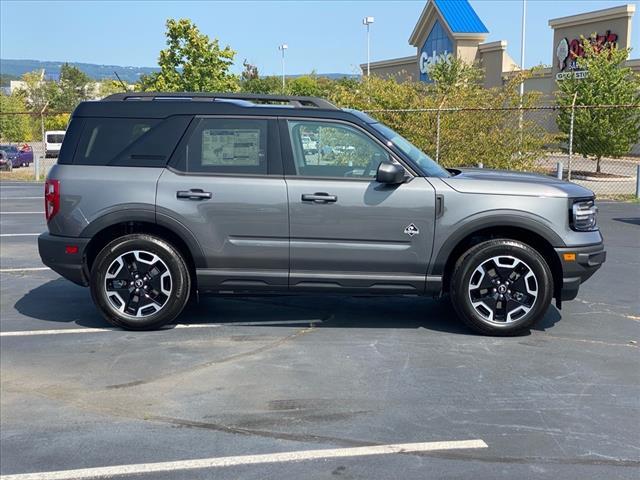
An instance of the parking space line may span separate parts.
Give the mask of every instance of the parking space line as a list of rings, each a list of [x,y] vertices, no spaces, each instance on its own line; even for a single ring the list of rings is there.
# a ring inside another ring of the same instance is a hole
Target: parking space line
[[[26,336],[49,335],[71,334],[92,333],[119,331],[123,331],[122,329],[114,327],[109,327],[107,328],[72,328],[62,329],[40,330],[32,330],[12,331],[0,332],[0,337],[19,337]],[[180,325],[171,326],[164,328],[164,330],[196,328],[216,328],[222,326],[221,324],[178,324]]]
[[[11,237],[30,236],[38,236],[42,233],[15,233],[13,234],[0,234],[0,237]]]
[[[35,199],[44,200],[44,196],[40,195],[41,196],[34,196],[14,197],[0,197],[0,200],[22,200]]]
[[[110,477],[114,476],[176,472],[189,470],[275,463],[281,463],[325,459],[425,452],[462,449],[471,449],[488,448],[487,444],[481,439],[472,440],[392,444],[373,446],[284,452],[265,454],[219,457],[178,461],[135,464],[113,466],[71,470],[8,475],[0,476],[4,480],[80,480]]]
[[[34,211],[14,212],[1,212],[0,210],[0,214],[6,215],[10,215],[29,214],[40,214],[44,215],[44,211]]]
[[[0,269],[0,273],[10,273],[14,272],[33,271],[43,271],[52,270],[48,267],[32,267],[28,268],[12,268]]]

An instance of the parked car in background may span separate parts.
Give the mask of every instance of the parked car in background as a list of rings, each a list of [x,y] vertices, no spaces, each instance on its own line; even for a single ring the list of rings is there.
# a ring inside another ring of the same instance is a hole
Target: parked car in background
[[[45,157],[58,157],[63,140],[66,132],[57,130],[59,131],[49,131],[45,132]]]
[[[21,166],[28,167],[34,160],[33,149],[28,143],[24,143],[18,147]]]
[[[30,146],[25,144],[21,146],[17,146],[8,144],[2,144],[0,147],[1,150],[5,151],[6,154],[11,163],[13,168],[16,168],[24,166],[25,167],[33,162],[33,151]]]
[[[3,150],[0,150],[0,171],[12,171],[12,164],[8,157],[7,153]]]
[[[315,154],[318,150],[317,146],[317,142],[313,140],[310,136],[306,135],[302,135],[302,141],[303,149],[307,152],[311,154]]]

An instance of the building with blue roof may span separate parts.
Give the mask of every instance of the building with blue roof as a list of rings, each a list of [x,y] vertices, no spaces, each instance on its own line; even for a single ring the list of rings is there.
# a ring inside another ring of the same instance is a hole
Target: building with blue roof
[[[503,40],[487,42],[490,32],[468,0],[428,0],[419,17],[408,39],[409,44],[416,48],[416,54],[411,56],[371,62],[370,69],[372,75],[407,80],[430,82],[428,72],[431,64],[456,58],[471,63],[481,64],[485,72],[484,85],[489,88],[502,85],[520,66],[507,54],[507,42]],[[564,75],[575,66],[575,58],[580,55],[579,40],[581,35],[587,38],[594,36],[594,41],[614,42],[621,48],[631,48],[631,19],[635,11],[635,4],[616,6],[598,11],[582,13],[549,21],[549,25],[553,30],[554,46],[549,67],[540,69],[534,78],[528,80],[524,88],[528,90],[537,90],[550,95],[556,88],[556,81],[562,81]],[[640,71],[640,61],[636,59],[626,62],[633,70]],[[362,71],[367,72],[367,64],[361,64]]]

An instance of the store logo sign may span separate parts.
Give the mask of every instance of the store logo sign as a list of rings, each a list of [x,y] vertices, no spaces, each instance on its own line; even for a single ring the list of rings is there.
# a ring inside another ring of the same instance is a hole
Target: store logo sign
[[[587,72],[579,70],[577,63],[577,59],[585,55],[584,49],[581,38],[575,38],[570,41],[566,38],[562,38],[558,43],[556,47],[556,54],[557,66],[560,72],[555,76],[558,81],[573,76],[576,78],[586,78]],[[590,42],[597,51],[603,48],[615,48],[617,45],[618,35],[608,30],[602,35],[595,34],[590,37]]]
[[[420,72],[425,75],[428,74],[429,68],[433,65],[444,62],[450,63],[453,57],[451,53],[447,52],[446,50],[442,53],[438,54],[434,49],[430,57],[424,50],[420,55],[418,63]]]

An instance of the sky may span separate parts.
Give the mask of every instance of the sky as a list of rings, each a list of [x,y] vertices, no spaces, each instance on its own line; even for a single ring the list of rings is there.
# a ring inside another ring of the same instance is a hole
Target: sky
[[[261,75],[281,74],[281,58],[277,46],[287,42],[286,69],[288,74],[316,73],[359,73],[359,64],[366,62],[366,31],[362,23],[363,16],[375,16],[375,22],[371,27],[371,61],[414,55],[416,50],[408,44],[408,39],[426,1],[234,1],[218,2],[196,1],[31,1],[1,0],[0,5],[0,57],[7,59],[26,59],[81,62],[126,66],[157,66],[158,52],[165,46],[164,25],[167,18],[189,18],[206,34],[237,51],[234,72],[240,73],[244,59],[258,66]],[[640,58],[640,9],[637,1],[577,0],[527,0],[526,52],[525,67],[552,63],[552,32],[548,24],[549,19],[630,3],[636,4],[632,30],[632,58]],[[522,0],[471,0],[472,5],[490,32],[487,41],[506,40],[508,53],[519,63]]]

